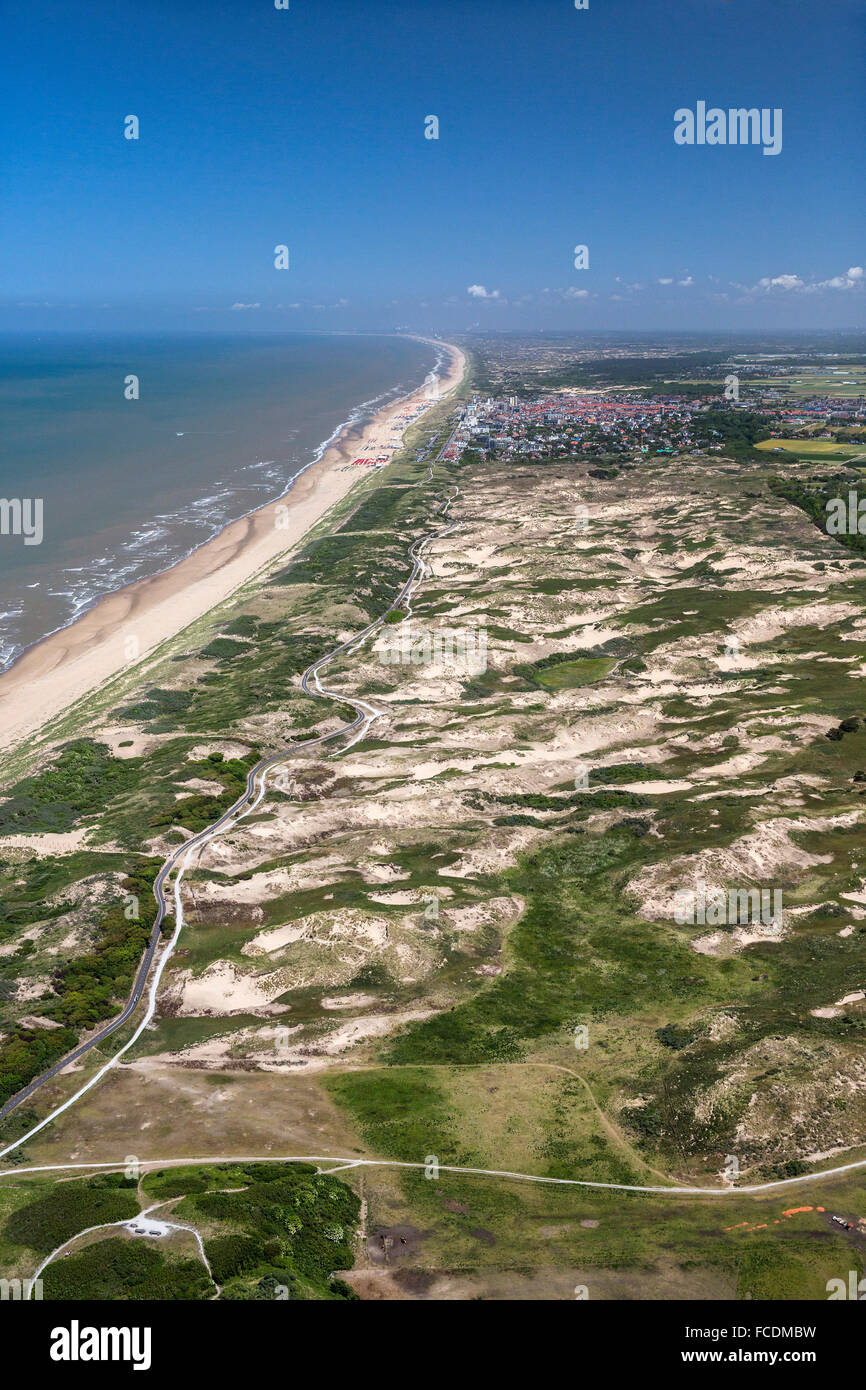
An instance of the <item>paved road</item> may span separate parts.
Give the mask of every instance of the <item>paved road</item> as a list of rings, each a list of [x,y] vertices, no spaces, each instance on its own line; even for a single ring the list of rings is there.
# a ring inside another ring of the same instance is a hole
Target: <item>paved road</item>
[[[301,688],[310,696],[337,699],[357,710],[355,719],[331,732],[302,742],[285,751],[260,760],[249,772],[245,790],[218,820],[177,847],[166,860],[155,878],[153,891],[157,902],[157,913],[149,942],[138,969],[130,996],[122,1012],[27,1085],[0,1108],[0,1121],[55,1076],[111,1036],[131,1018],[140,1003],[159,944],[168,908],[165,892],[166,882],[181,864],[186,868],[194,851],[199,851],[214,837],[254,807],[264,796],[268,771],[295,754],[342,737],[355,731],[355,735],[341,751],[346,751],[382,713],[367,701],[329,689],[320,683],[319,672],[339,655],[356,647],[385,622],[388,613],[401,606],[408,600],[427,571],[421,553],[433,538],[453,530],[453,524],[414,541],[408,551],[413,570],[389,608],[359,632],[310,665],[301,676]],[[70,1105],[104,1073],[131,1044],[134,1038],[81,1090],[27,1133],[0,1151],[0,1159],[18,1147]],[[160,976],[174,947],[170,940],[160,964]],[[179,896],[175,890],[176,920],[180,920]],[[444,514],[454,497],[441,504],[437,510]],[[427,476],[432,476],[432,463]]]

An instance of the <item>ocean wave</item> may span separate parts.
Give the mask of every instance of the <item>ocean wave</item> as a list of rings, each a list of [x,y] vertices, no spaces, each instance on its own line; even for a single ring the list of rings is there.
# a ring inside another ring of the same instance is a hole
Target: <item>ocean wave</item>
[[[64,566],[43,591],[61,607],[60,621],[45,636],[50,636],[76,621],[102,598],[140,579],[164,572],[221,533],[226,526],[287,495],[297,478],[317,463],[345,432],[366,424],[377,411],[418,389],[418,383],[400,382],[353,407],[347,416],[314,449],[305,463],[296,455],[282,459],[261,459],[236,465],[236,477],[225,481],[213,492],[142,522],[113,549],[82,564]],[[0,613],[0,671],[5,670],[32,644],[25,641],[18,622],[27,609],[23,606]],[[433,371],[437,371],[445,357],[438,349]]]

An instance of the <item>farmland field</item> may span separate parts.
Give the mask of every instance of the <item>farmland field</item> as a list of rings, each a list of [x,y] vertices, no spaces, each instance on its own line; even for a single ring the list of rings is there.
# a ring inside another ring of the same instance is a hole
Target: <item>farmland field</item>
[[[812,459],[844,462],[866,462],[866,446],[827,440],[805,438],[793,439],[772,438],[758,442],[755,447],[770,454],[776,450],[784,450],[804,460]]]
[[[790,398],[803,399],[815,396],[855,397],[866,394],[866,365],[847,367],[843,369],[830,368],[808,372],[796,372],[791,375],[749,378],[748,387],[783,391]]]

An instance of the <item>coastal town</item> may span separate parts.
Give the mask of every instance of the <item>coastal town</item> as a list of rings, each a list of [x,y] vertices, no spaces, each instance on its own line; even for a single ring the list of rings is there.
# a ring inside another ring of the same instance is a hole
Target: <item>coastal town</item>
[[[605,455],[610,458],[723,449],[726,432],[718,428],[717,412],[761,417],[766,439],[805,430],[807,440],[835,440],[839,430],[849,433],[866,425],[866,397],[819,396],[792,403],[763,398],[737,401],[723,398],[716,392],[689,398],[679,394],[639,395],[633,392],[559,392],[534,399],[473,395],[462,412],[444,457],[458,458],[466,448],[500,458],[538,459]]]

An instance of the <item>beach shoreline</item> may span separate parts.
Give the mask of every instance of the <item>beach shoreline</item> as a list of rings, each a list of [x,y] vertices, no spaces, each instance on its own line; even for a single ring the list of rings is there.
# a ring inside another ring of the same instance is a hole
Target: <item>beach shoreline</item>
[[[392,458],[401,445],[405,431],[427,409],[457,387],[465,371],[465,356],[455,345],[424,338],[448,355],[440,367],[438,394],[429,399],[426,383],[380,408],[366,422],[348,421],[316,460],[298,472],[284,495],[228,524],[223,530],[171,566],[106,594],[76,619],[27,648],[0,676],[0,748],[12,749],[112,677],[147,658],[155,649],[232,595],[243,584],[284,560],[333,504],[341,500],[369,468],[351,466],[355,457]],[[413,413],[413,420],[401,424],[399,417]]]

